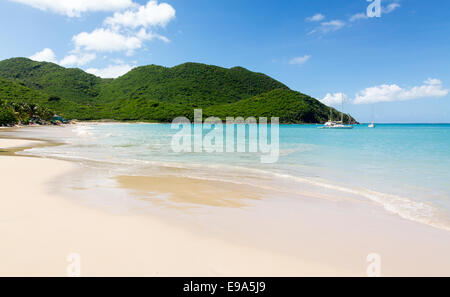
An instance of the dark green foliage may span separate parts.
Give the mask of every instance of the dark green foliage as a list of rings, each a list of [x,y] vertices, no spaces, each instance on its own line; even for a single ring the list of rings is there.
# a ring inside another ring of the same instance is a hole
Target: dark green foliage
[[[119,78],[104,86],[99,98],[102,101],[111,101],[115,99],[138,99],[143,98],[158,101],[177,104],[183,104],[196,107],[200,106],[204,107],[212,105],[235,102],[244,99],[278,88],[289,88],[265,75],[249,71],[243,68],[237,68],[227,69],[215,66],[193,63],[187,63],[171,68],[167,68],[153,65],[136,68]]]
[[[255,73],[240,67],[228,69],[203,64],[189,63],[170,68],[152,65],[137,68],[116,79],[102,79],[86,73],[79,69],[67,69],[52,63],[35,62],[25,58],[16,58],[0,62],[0,98],[12,102],[34,104],[50,109],[68,119],[91,120],[107,119],[129,121],[171,122],[175,117],[186,116],[192,120],[194,108],[203,108],[205,116],[234,117],[280,117],[281,123],[322,123],[329,119],[330,108],[310,97],[290,90],[287,86],[263,74]],[[333,118],[338,120],[339,114],[333,108]]]
[[[51,97],[47,100],[50,102],[58,102],[62,99],[60,97],[56,96],[49,96]]]
[[[11,107],[2,105],[0,103],[0,126],[13,125],[17,123],[18,122],[18,118],[16,116],[14,111]]]
[[[67,69],[52,63],[41,62],[37,62],[24,58],[16,58],[5,60],[0,62],[0,78],[16,81],[32,89],[44,92],[49,95],[56,96],[79,103],[92,103],[99,93],[100,87],[102,83],[102,79],[90,74],[86,73],[79,69]]]
[[[83,115],[82,112],[84,110],[85,106],[76,103],[72,101],[60,98],[60,100],[54,99],[60,97],[54,96],[50,96],[42,92],[31,89],[19,83],[0,78],[0,100],[6,100],[10,102],[23,103],[36,104],[40,106],[48,108],[71,118],[76,118]]]
[[[279,117],[281,123],[321,123],[326,122],[329,118],[330,108],[319,102],[319,101],[301,93],[289,90],[278,89],[254,97],[231,104],[214,106],[206,108],[204,112],[205,116],[215,116],[224,120],[227,117],[268,117]],[[339,112],[333,109],[335,119],[340,116]]]
[[[32,103],[16,102],[10,102],[6,100],[0,100],[0,126],[13,125],[18,123],[25,124],[29,124],[30,122],[37,123],[43,123],[51,120],[54,114],[54,112],[45,107],[40,106]]]

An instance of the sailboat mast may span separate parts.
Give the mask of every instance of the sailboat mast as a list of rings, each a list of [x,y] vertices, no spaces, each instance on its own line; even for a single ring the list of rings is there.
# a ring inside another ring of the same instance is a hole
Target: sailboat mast
[[[342,94],[342,101],[341,116],[341,121],[343,125],[344,122],[344,116],[343,112],[344,108],[344,97]]]

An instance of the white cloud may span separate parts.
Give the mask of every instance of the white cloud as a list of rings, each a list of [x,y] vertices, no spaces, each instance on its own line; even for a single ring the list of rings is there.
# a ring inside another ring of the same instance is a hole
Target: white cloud
[[[322,14],[318,13],[313,16],[306,18],[306,21],[311,22],[317,22],[321,21],[325,19],[325,16]]]
[[[310,55],[306,55],[302,57],[297,57],[290,60],[290,64],[295,65],[301,65],[307,62],[312,56]]]
[[[331,20],[333,21],[324,22],[320,24],[320,26],[313,30],[309,32],[309,34],[313,34],[317,32],[323,34],[329,33],[330,32],[337,31],[343,28],[346,24],[344,21],[338,20]]]
[[[96,54],[90,53],[87,53],[78,55],[73,54],[69,55],[62,59],[59,64],[64,67],[71,66],[83,66],[96,59]]]
[[[354,22],[361,19],[368,19],[367,13],[359,13],[352,15],[349,20],[350,22]]]
[[[423,82],[423,85],[417,86],[407,89],[401,87],[395,84],[388,85],[386,84],[364,89],[357,93],[354,99],[348,100],[348,96],[342,93],[327,94],[321,101],[323,103],[327,105],[336,105],[341,104],[342,99],[350,101],[354,104],[371,104],[385,102],[406,101],[425,98],[441,98],[447,96],[450,92],[450,90],[443,88],[442,80],[430,78]]]
[[[333,94],[329,93],[321,100],[320,101],[324,104],[330,106],[332,106],[341,105],[343,101],[347,101],[348,100],[348,96],[342,93],[335,93]]]
[[[391,13],[401,6],[399,3],[394,2],[385,7],[382,7],[382,13],[387,14]],[[349,18],[350,23],[351,22],[354,22],[358,20],[366,19],[370,19],[369,18],[367,15],[367,13],[358,13],[353,15]]]
[[[143,46],[143,42],[155,39],[161,40],[168,43],[170,40],[164,36],[151,32],[147,32],[144,28],[136,32],[123,33],[110,29],[99,28],[90,33],[83,32],[73,37],[73,42],[75,43],[76,51],[84,50],[88,51],[105,52],[125,52],[129,55],[132,55],[135,50],[139,49]]]
[[[336,31],[340,29],[345,26],[345,22],[344,22],[340,20],[333,20],[333,21],[321,23],[322,31],[328,32],[332,31]]]
[[[142,40],[136,36],[126,36],[114,31],[107,29],[101,28],[95,30],[91,33],[83,32],[73,37],[74,42],[77,50],[83,49],[88,51],[109,52],[125,51],[128,53],[132,53],[133,51],[142,47]]]
[[[114,11],[114,15],[105,19],[101,28],[79,33],[72,38],[75,48],[64,57],[59,63],[63,66],[84,66],[98,57],[94,52],[103,53],[123,52],[130,57],[134,51],[143,47],[145,41],[158,40],[168,43],[170,39],[153,31],[153,27],[164,27],[175,18],[176,12],[172,6],[166,3],[160,3],[156,0],[150,0],[144,6],[129,0],[10,0],[21,3],[46,11],[50,11],[72,17],[80,17],[83,13],[91,11]],[[124,71],[133,68],[129,65],[120,64],[101,69],[91,68],[90,71],[104,77],[115,77]],[[51,49],[46,49],[29,58],[39,61],[59,62]]]
[[[395,84],[389,85],[386,84],[378,86],[367,88],[359,92],[356,96],[353,102],[355,104],[368,104],[382,102],[405,101],[424,98],[437,98],[444,97],[449,94],[450,90],[443,88],[442,82],[438,79],[431,79],[431,78],[423,82],[423,85],[407,89],[402,88]]]
[[[106,19],[104,23],[112,27],[122,27],[135,28],[141,27],[148,28],[152,26],[158,26],[165,27],[169,22],[175,18],[176,12],[174,8],[170,5],[166,3],[159,3],[153,0],[148,2],[146,6],[140,6],[134,9],[128,10],[124,12],[116,12],[113,16]]]
[[[80,17],[84,13],[91,11],[117,11],[131,7],[135,5],[131,0],[10,0],[12,1],[20,3],[45,11],[51,11],[55,13],[66,15],[70,17]]]
[[[72,38],[75,45],[76,51],[116,52],[126,52],[128,56],[133,54],[135,50],[140,49],[145,41],[157,39],[167,43],[171,41],[166,37],[148,30],[151,27],[157,26],[164,27],[175,17],[175,9],[167,3],[158,4],[156,0],[152,0],[143,6],[135,5],[133,8],[122,13],[116,12],[113,17],[108,18],[103,22],[106,27],[96,29],[91,32],[82,32]]]
[[[57,63],[57,61],[55,53],[51,49],[47,48],[43,49],[45,50],[40,51],[29,57],[32,60],[40,62],[48,62]]]
[[[116,78],[121,76],[125,74],[131,70],[136,67],[126,64],[123,64],[119,65],[110,65],[107,67],[102,69],[92,68],[86,70],[86,72],[90,73],[97,76],[104,78]]]
[[[136,33],[136,37],[137,37],[141,40],[150,40],[157,39],[162,41],[166,43],[168,43],[171,41],[166,37],[161,35],[153,32],[148,32],[144,29],[141,29],[140,31]]]
[[[393,3],[389,4],[387,7],[383,7],[382,9],[382,12],[388,14],[392,12],[401,6],[399,3]]]

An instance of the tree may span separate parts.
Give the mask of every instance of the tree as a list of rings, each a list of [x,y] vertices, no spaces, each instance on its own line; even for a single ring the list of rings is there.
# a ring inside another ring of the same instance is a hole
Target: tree
[[[11,125],[12,125],[16,124],[18,120],[14,111],[12,108],[4,106],[0,107],[0,126]]]

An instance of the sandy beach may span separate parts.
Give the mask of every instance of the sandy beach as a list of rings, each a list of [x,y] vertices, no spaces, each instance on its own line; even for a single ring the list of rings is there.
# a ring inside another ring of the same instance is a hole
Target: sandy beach
[[[450,245],[450,232],[415,223],[384,212],[380,209],[321,200],[315,201],[307,199],[301,202],[303,211],[295,214],[300,219],[292,226],[282,220],[267,222],[253,218],[249,208],[235,211],[247,212],[248,224],[233,227],[233,209],[241,206],[240,201],[233,201],[227,198],[208,201],[219,210],[226,206],[226,211],[214,217],[221,232],[202,232],[202,228],[150,215],[128,213],[120,214],[82,204],[61,194],[60,177],[70,178],[79,168],[80,164],[52,159],[2,155],[0,159],[0,239],[0,276],[66,276],[69,265],[68,256],[75,253],[81,257],[81,276],[365,276],[368,265],[367,256],[372,253],[379,253],[383,260],[383,276],[450,275],[450,260],[448,256]],[[249,188],[241,189],[185,179],[162,179],[149,181],[147,177],[118,177],[121,187],[133,189],[137,192],[150,190],[169,191],[171,185],[179,185],[173,189],[175,202],[185,199],[195,202],[206,197],[205,193],[219,189],[221,197],[233,196],[237,190],[258,202],[261,197]],[[29,140],[11,139],[0,139],[0,150],[4,151],[40,144]],[[235,236],[239,228],[249,228],[255,239]],[[283,244],[290,241],[289,247]]]
[[[322,271],[335,272],[331,268],[323,267],[264,251],[234,245],[215,239],[205,238],[147,217],[117,216],[76,204],[51,193],[51,182],[59,176],[70,173],[74,165],[63,161],[34,158],[1,156],[0,161],[2,174],[0,180],[1,195],[0,204],[0,235],[2,242],[0,249],[0,276],[67,276],[67,257],[74,253],[81,255],[83,276],[185,276],[226,275],[296,275],[313,271]],[[4,149],[31,145],[30,141],[3,139],[0,146]]]

